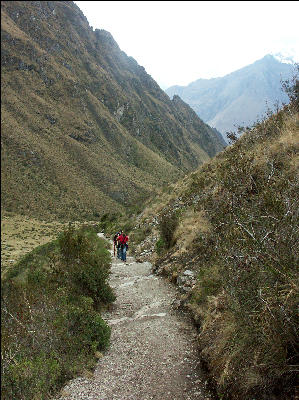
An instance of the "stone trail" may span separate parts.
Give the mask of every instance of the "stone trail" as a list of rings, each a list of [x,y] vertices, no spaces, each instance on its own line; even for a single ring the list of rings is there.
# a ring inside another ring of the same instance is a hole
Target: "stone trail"
[[[57,400],[207,400],[212,399],[205,386],[205,380],[200,368],[197,352],[196,340],[197,336],[196,331],[188,317],[175,309],[172,305],[177,295],[176,289],[162,278],[152,274],[150,262],[136,263],[133,257],[127,257],[127,265],[113,257],[110,282],[116,293],[117,299],[110,312],[105,313],[103,317],[112,328],[111,345],[108,350],[98,362],[92,377],[79,377],[72,380],[65,386]]]

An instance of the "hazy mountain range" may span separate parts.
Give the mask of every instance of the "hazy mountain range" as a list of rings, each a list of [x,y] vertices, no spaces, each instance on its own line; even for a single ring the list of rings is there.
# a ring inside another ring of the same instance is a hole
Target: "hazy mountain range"
[[[28,2],[24,1],[2,1],[1,6],[1,58],[2,78],[1,82],[2,142],[2,209],[42,217],[57,216],[61,218],[91,218],[106,211],[121,210],[123,206],[135,201],[138,197],[152,193],[156,188],[174,180],[197,167],[224,148],[222,136],[202,121],[191,108],[178,97],[171,100],[145,70],[132,57],[128,57],[119,47],[109,32],[92,28],[79,8],[71,1]]]
[[[210,79],[199,79],[186,86],[172,86],[165,91],[169,96],[178,95],[195,110],[199,117],[209,125],[216,128],[226,138],[225,133],[229,131],[236,131],[236,126],[250,126],[259,119],[264,117],[268,107],[273,110],[276,104],[288,103],[288,96],[282,91],[281,80],[290,79],[294,74],[294,68],[292,64],[280,61],[275,57],[271,55],[266,56],[250,65],[222,77]]]

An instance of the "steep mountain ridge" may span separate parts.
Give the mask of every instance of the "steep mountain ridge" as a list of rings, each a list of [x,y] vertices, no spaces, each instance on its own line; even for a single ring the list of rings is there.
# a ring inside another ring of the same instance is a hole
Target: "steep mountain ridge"
[[[157,187],[174,180],[186,172],[193,169],[223,149],[223,143],[212,129],[193,115],[194,122],[188,125],[181,114],[188,106],[182,102],[171,101],[156,83],[136,61],[122,52],[110,33],[103,30],[93,30],[79,8],[73,2],[63,1],[41,2],[3,1],[1,5],[2,54],[2,209],[38,216],[58,216],[62,218],[90,218],[104,211],[120,209],[130,201],[134,202],[138,196],[148,194]]]
[[[222,77],[207,79],[200,79],[193,82],[186,86],[172,86],[165,91],[171,97],[176,94],[189,104],[204,121],[218,130],[226,137],[225,133],[229,131],[236,131],[236,126],[240,125],[245,126],[253,124],[259,118],[263,117],[268,107],[273,110],[277,101],[280,105],[289,101],[281,86],[281,80],[290,79],[294,71],[293,65],[281,62],[271,55],[266,56],[247,66]]]

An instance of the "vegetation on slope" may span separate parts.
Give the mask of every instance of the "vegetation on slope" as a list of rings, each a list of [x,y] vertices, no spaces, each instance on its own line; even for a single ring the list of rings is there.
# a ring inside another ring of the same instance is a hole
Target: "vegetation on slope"
[[[2,330],[1,341],[1,385],[3,399],[45,399],[62,387],[65,382],[76,374],[94,366],[95,362],[95,355],[100,355],[99,351],[105,350],[109,343],[110,329],[101,317],[100,311],[116,298],[108,283],[111,259],[104,240],[98,238],[91,228],[83,227],[75,231],[71,226],[55,240],[35,249],[22,258],[7,274],[2,282],[1,305]]]
[[[193,115],[194,122],[186,126],[187,120],[179,111],[189,107],[184,103],[175,105],[138,63],[121,51],[109,32],[101,30],[94,31],[78,7],[71,1],[46,2],[2,1],[1,6],[1,58],[2,78],[1,82],[2,140],[1,154],[2,158],[2,209],[39,218],[74,219],[83,221],[116,209],[122,210],[130,202],[134,203],[137,196],[151,194],[155,188],[178,179],[186,171],[192,170],[222,149],[223,145],[213,130]]]
[[[205,362],[218,393],[224,399],[292,399],[294,395],[298,361],[298,327],[297,323],[298,279],[298,154],[299,130],[298,107],[298,84],[297,80],[292,104],[261,122],[245,134],[233,145],[164,193],[144,212],[140,222],[141,226],[154,227],[152,237],[160,256],[155,260],[158,272],[166,274],[175,282],[185,269],[193,269],[197,277],[196,283],[185,296],[185,304],[191,311],[200,328],[199,339],[201,357]],[[170,222],[174,228],[169,230]]]

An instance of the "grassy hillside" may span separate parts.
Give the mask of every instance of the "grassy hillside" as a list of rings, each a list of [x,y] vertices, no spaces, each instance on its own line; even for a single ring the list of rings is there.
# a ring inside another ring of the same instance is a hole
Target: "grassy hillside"
[[[123,210],[128,203],[152,193],[157,187],[175,180],[185,172],[192,170],[222,149],[223,145],[213,130],[193,115],[194,123],[186,127],[186,120],[179,112],[189,107],[185,103],[175,104],[136,61],[121,51],[109,32],[101,30],[93,31],[79,8],[71,1],[45,2],[2,1],[1,6],[1,55],[2,77],[1,83],[2,165],[2,209],[40,218],[79,219],[92,219],[103,212],[118,209]]]
[[[233,145],[205,164],[198,170],[161,193],[142,214],[134,237],[147,230],[152,232],[139,247],[141,254],[149,254],[155,245],[155,266],[156,270],[178,284],[183,293],[182,302],[191,311],[199,329],[199,343],[202,359],[221,399],[282,399],[294,399],[298,366],[298,317],[297,312],[298,290],[298,211],[299,207],[298,166],[299,123],[298,104],[298,80],[293,103],[247,132]],[[188,282],[185,270],[192,270],[195,279]]]

